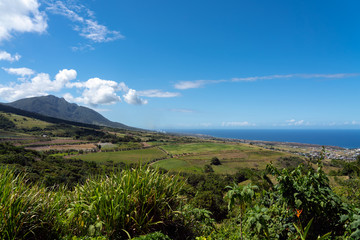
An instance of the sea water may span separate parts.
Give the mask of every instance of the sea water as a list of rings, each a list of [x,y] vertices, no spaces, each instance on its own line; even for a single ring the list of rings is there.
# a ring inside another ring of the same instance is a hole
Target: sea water
[[[213,137],[226,138],[250,140],[272,141],[283,142],[291,142],[313,144],[328,146],[336,146],[346,148],[360,148],[360,129],[353,130],[345,129],[347,130],[334,129],[328,130],[320,129],[322,130],[285,129],[278,130],[274,129],[268,129],[264,130],[258,129],[187,129],[166,130],[167,132],[208,135]]]

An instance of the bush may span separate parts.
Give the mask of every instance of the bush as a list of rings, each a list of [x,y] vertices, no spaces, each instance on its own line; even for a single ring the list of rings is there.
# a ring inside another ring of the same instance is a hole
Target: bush
[[[313,167],[301,165],[291,171],[284,169],[281,172],[270,164],[267,169],[277,177],[278,184],[274,185],[274,192],[271,196],[270,206],[274,204],[280,208],[284,204],[295,213],[297,210],[301,212],[301,216],[297,216],[298,219],[295,218],[295,214],[293,214],[293,219],[286,219],[289,221],[300,221],[302,226],[306,226],[309,221],[313,219],[312,227],[309,236],[312,238],[331,232],[335,235],[342,235],[344,231],[344,226],[340,220],[342,215],[347,215],[349,212],[347,205],[343,203],[341,199],[333,192],[329,185],[329,181],[322,169],[322,164],[319,159],[317,171],[312,168]]]
[[[213,157],[211,160],[211,165],[221,165],[221,164],[220,160],[216,157]]]
[[[204,168],[204,173],[210,173],[214,172],[213,167],[212,169],[211,165],[205,165]]]
[[[156,232],[152,233],[145,235],[134,238],[132,239],[135,240],[171,240],[168,236],[163,234],[160,232]]]

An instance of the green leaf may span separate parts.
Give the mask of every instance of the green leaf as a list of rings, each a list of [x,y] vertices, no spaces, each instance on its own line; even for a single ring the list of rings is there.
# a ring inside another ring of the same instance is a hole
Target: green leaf
[[[313,218],[312,218],[307,225],[304,230],[304,237],[306,240],[306,237],[310,228],[313,221]]]
[[[360,229],[358,229],[353,233],[351,234],[350,238],[353,239],[360,239]]]

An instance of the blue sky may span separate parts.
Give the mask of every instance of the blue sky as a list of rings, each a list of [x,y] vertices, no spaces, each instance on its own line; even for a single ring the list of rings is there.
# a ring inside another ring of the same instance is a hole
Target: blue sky
[[[91,107],[110,119],[132,126],[150,129],[233,128],[360,128],[359,96],[360,78],[360,17],[358,13],[360,1],[279,1],[258,0],[236,1],[197,1],[83,0],[0,0],[0,102],[10,102],[22,98],[52,94],[84,106]]]

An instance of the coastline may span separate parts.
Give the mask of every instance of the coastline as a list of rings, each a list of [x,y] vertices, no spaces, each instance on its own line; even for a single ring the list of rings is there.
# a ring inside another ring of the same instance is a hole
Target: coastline
[[[275,145],[283,145],[295,147],[322,147],[322,146],[336,150],[356,149],[360,149],[360,146],[350,146],[352,147],[338,146],[343,144],[328,144],[310,143],[305,141],[299,142],[301,141],[293,141],[265,140],[253,139],[236,137],[216,136],[210,134],[200,133],[199,132],[219,131],[223,135],[227,135],[222,133],[225,131],[216,129],[212,130],[199,130],[195,129],[193,130],[183,129],[185,130],[179,129],[170,129],[164,131],[167,133],[177,135],[187,136],[198,137],[206,139],[211,139],[223,141],[227,141],[248,143],[268,145],[268,146]],[[344,132],[353,132],[353,130],[296,130],[295,133],[300,132],[302,133],[307,131],[310,132],[314,131],[315,132],[335,132],[339,135]],[[255,130],[255,132],[267,131],[271,131],[276,132],[276,131],[285,132],[290,132],[294,130],[270,130],[266,129],[264,130]],[[356,138],[357,142],[359,142],[360,137],[360,130],[354,130],[359,136],[359,138]],[[245,131],[243,130],[233,130],[224,130],[228,132],[237,131]],[[333,136],[338,140],[340,136]],[[247,133],[253,130],[245,130]],[[346,139],[345,137],[342,138]]]

